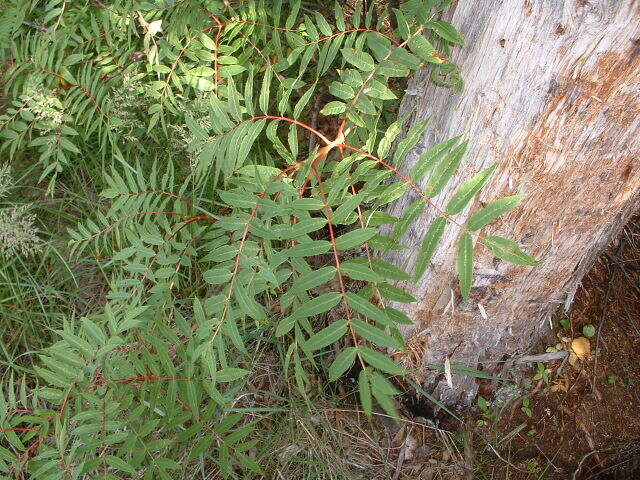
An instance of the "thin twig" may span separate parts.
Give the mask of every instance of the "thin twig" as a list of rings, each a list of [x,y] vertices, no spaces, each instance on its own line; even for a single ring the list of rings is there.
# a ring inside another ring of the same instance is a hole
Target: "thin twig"
[[[553,352],[543,353],[545,354],[529,355],[523,356],[515,359],[515,364],[542,362],[542,363],[547,362],[563,359],[569,355],[569,352],[562,350],[564,351]]]
[[[602,451],[600,450],[592,450],[592,451],[583,456],[578,465],[572,476],[572,480],[576,480],[582,468],[583,463],[591,456],[595,454],[596,455],[600,452]]]
[[[520,472],[521,472],[529,474],[532,473],[528,471],[520,468],[515,465],[508,460],[503,458],[499,453],[491,444],[492,443],[487,443],[487,444],[493,452],[498,458],[509,466]]]

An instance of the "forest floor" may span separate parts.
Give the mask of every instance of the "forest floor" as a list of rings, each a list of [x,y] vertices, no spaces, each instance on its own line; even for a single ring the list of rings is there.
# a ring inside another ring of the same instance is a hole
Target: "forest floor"
[[[330,462],[337,468],[341,462],[352,478],[436,480],[471,480],[475,479],[518,480],[550,479],[555,480],[640,480],[640,217],[636,217],[596,263],[579,288],[569,312],[560,314],[554,320],[554,328],[533,353],[542,353],[554,348],[566,348],[573,338],[588,336],[591,352],[581,360],[565,359],[528,366],[513,398],[499,408],[495,407],[490,389],[484,389],[488,404],[467,413],[461,418],[444,420],[437,428],[427,419],[412,415],[404,408],[406,416],[399,425],[379,414],[371,425],[356,412],[328,407],[320,409],[326,425],[336,436],[331,450],[342,454]],[[317,436],[310,446],[319,442]]]
[[[484,476],[478,478],[521,479],[538,478],[584,480],[640,480],[640,220],[637,216],[627,227],[620,238],[601,256],[583,282],[568,313],[557,320],[570,328],[556,330],[549,340],[549,345],[579,336],[592,325],[596,328],[590,340],[591,352],[588,357],[572,366],[565,361],[547,364],[549,381],[539,379],[528,395],[530,411],[522,407],[522,402],[513,403],[496,421],[497,440],[502,442],[503,459],[482,455]],[[517,430],[521,424],[526,426],[505,441],[510,432]],[[546,345],[541,345],[539,350],[544,351]]]

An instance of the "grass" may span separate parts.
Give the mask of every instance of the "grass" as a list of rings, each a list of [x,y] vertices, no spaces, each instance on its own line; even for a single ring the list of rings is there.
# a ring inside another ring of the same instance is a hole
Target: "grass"
[[[51,343],[51,331],[60,327],[64,318],[74,315],[82,315],[101,306],[99,296],[95,295],[97,289],[106,284],[107,278],[97,259],[90,256],[76,258],[69,255],[66,229],[74,226],[89,209],[96,208],[97,193],[94,187],[100,172],[90,175],[80,170],[67,176],[66,181],[59,184],[54,197],[46,197],[43,189],[35,186],[38,178],[26,162],[16,162],[13,169],[13,175],[16,181],[7,198],[3,199],[3,205],[13,205],[16,201],[32,203],[31,211],[36,215],[38,234],[42,240],[43,248],[37,255],[29,256],[18,255],[3,259],[0,263],[0,317],[3,321],[4,333],[0,338],[0,363],[3,367],[3,374],[31,363],[30,359],[36,351]]]

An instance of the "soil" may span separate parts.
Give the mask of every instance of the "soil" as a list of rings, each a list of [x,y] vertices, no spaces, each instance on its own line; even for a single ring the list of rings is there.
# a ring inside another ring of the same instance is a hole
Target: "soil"
[[[627,227],[621,238],[604,253],[584,280],[569,313],[557,320],[570,328],[558,328],[555,344],[581,336],[586,325],[593,325],[596,331],[590,339],[591,355],[573,366],[566,360],[548,364],[550,381],[538,380],[527,395],[530,411],[523,407],[522,398],[514,401],[488,422],[490,426],[475,430],[476,436],[487,436],[501,445],[492,444],[480,458],[482,475],[474,478],[518,479],[625,480],[640,479],[640,219],[636,217]],[[547,345],[540,345],[539,351],[544,352]]]

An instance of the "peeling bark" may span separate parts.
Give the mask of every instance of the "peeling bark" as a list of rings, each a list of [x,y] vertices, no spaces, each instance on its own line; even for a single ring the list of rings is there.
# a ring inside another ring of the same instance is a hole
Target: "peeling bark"
[[[411,80],[400,113],[412,112],[408,127],[427,118],[431,122],[421,142],[404,163],[407,172],[422,152],[436,143],[462,133],[471,142],[461,174],[435,201],[443,207],[456,189],[476,172],[497,162],[500,166],[492,182],[462,217],[477,211],[484,203],[501,196],[526,193],[527,198],[519,208],[486,229],[486,233],[506,236],[519,242],[542,263],[535,267],[512,266],[496,258],[478,246],[471,302],[462,306],[457,290],[454,255],[460,230],[450,224],[424,278],[418,283],[408,282],[402,286],[420,300],[415,304],[399,305],[416,323],[405,331],[410,349],[401,361],[414,365],[443,364],[445,358],[479,368],[484,360],[501,361],[526,351],[548,330],[550,317],[561,304],[569,305],[581,280],[598,255],[640,205],[640,3],[636,0],[502,0],[483,6],[470,0],[460,0],[449,15],[468,43],[454,56],[465,80],[465,90],[458,96],[429,82],[429,71],[420,72]],[[442,378],[425,370],[425,384],[449,405],[471,404],[478,388],[472,378],[454,374],[454,389],[449,388]],[[437,215],[431,209],[418,219],[401,242],[411,249],[389,253],[388,259],[411,272],[426,228]],[[416,198],[409,194],[391,206],[390,213],[397,215]],[[481,318],[478,302],[486,309],[488,320]]]

